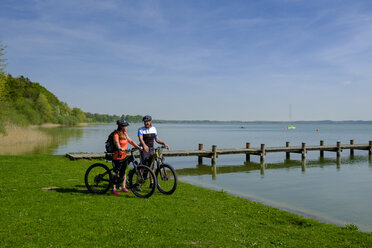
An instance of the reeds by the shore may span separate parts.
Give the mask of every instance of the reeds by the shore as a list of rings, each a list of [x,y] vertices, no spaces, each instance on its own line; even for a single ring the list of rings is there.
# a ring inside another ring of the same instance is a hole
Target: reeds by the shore
[[[0,134],[0,154],[12,154],[10,155],[19,154],[28,154],[34,150],[38,147],[44,144],[52,141],[52,137],[34,127],[23,127],[8,123],[6,126],[6,130],[7,134]]]

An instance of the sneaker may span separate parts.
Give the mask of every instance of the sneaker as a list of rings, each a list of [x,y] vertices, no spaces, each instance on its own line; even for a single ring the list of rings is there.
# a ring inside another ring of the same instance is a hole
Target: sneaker
[[[112,193],[116,195],[119,195],[121,193],[115,190],[113,190]]]
[[[123,189],[122,187],[121,192],[130,193],[130,191],[128,189],[124,188]]]

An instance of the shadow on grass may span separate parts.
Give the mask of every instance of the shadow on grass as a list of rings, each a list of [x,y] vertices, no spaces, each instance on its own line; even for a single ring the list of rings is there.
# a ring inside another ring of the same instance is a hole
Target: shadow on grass
[[[77,185],[73,188],[68,188],[54,187],[47,190],[54,191],[61,193],[74,193],[89,194],[90,192],[86,189],[85,185]]]
[[[77,185],[73,188],[53,188],[48,190],[59,192],[57,193],[67,193],[71,194],[72,193],[86,194],[95,195],[99,195],[91,193],[87,190],[85,185]],[[130,194],[126,193],[122,193],[118,196],[124,196],[128,198],[135,198],[135,197],[131,192]],[[111,194],[111,190],[106,193],[101,195],[112,196],[118,197],[116,196],[118,195]]]

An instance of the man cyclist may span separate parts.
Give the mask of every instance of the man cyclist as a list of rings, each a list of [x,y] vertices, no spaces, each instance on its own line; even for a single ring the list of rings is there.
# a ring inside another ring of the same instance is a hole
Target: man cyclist
[[[147,115],[143,117],[144,126],[138,129],[138,136],[140,143],[143,148],[144,149],[140,152],[141,158],[141,163],[150,167],[152,155],[154,154],[154,149],[150,149],[154,147],[154,140],[158,143],[164,145],[166,149],[169,149],[169,146],[163,141],[159,139],[156,128],[152,125],[152,117],[148,115]]]

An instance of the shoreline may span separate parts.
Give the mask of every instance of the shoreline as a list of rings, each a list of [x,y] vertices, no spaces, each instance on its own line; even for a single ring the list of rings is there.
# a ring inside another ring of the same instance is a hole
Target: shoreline
[[[292,206],[286,204],[273,201],[263,198],[226,189],[213,185],[200,183],[199,181],[196,181],[179,177],[179,180],[183,182],[188,183],[195,186],[216,191],[216,192],[221,191],[225,192],[230,195],[249,200],[250,201],[257,202],[265,205],[266,206],[271,207],[302,216],[311,219],[319,221],[323,223],[336,225],[344,228],[346,224],[351,224],[344,221],[327,216],[323,214],[305,209],[299,209]],[[360,232],[367,233],[372,233],[372,226],[367,226],[359,224],[356,224]]]

